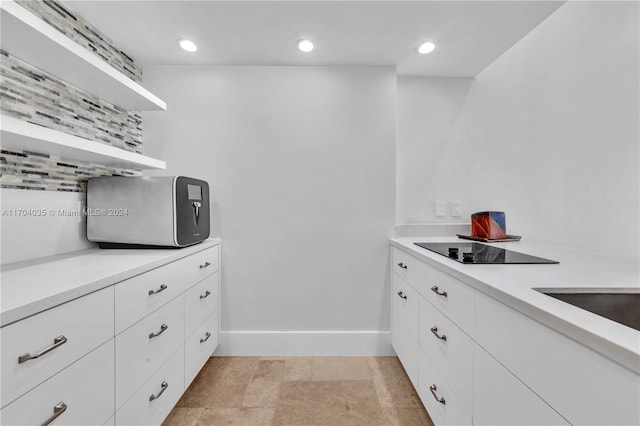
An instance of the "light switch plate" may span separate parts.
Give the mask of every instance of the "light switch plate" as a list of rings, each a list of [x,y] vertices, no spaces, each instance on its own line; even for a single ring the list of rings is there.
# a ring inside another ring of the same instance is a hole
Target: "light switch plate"
[[[438,217],[444,217],[445,215],[445,202],[441,200],[436,200],[435,203],[435,216]]]
[[[462,215],[462,202],[460,201],[452,201],[451,204],[451,213],[452,217],[461,217]]]

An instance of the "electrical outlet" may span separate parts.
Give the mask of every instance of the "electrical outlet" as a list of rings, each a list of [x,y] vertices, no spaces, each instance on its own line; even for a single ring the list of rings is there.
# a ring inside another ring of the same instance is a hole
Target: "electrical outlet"
[[[445,202],[441,200],[436,200],[435,203],[435,216],[438,217],[444,217],[445,215]]]
[[[462,215],[462,202],[460,201],[452,201],[451,204],[451,213],[452,217],[461,217]]]

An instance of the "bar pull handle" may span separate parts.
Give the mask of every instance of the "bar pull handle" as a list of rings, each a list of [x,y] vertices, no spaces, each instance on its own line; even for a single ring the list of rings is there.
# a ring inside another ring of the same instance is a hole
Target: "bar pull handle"
[[[154,394],[150,395],[149,400],[150,401],[152,401],[159,398],[165,391],[168,387],[168,383],[165,381],[164,380],[161,384],[161,391],[156,395]]]
[[[156,333],[153,333],[153,332],[149,334],[149,339],[159,336],[163,333],[168,329],[168,326],[166,324],[162,324],[160,328],[160,331]]]
[[[200,299],[204,299],[208,297],[211,293],[208,289],[207,291],[205,291],[204,295],[200,295],[199,297]]]
[[[151,295],[157,294],[167,289],[169,287],[165,284],[162,284],[158,290],[150,290],[149,289],[148,294]]]
[[[406,300],[407,298],[407,296],[403,293],[405,292],[400,291],[396,293],[398,294],[397,295],[401,298]]]
[[[436,400],[437,401],[444,405],[446,404],[444,397],[441,397],[439,398],[436,393],[437,389],[436,385],[434,384],[429,387],[429,388],[433,396]]]
[[[400,268],[405,269],[405,270],[408,269],[408,266],[402,262],[401,262],[397,264]]]
[[[205,268],[211,265],[211,263],[207,261],[208,262],[204,262],[206,263],[200,265],[199,267],[202,269],[203,268]]]
[[[204,343],[205,342],[211,337],[211,333],[210,332],[206,332],[205,337],[200,339],[200,343]]]
[[[430,330],[437,338],[443,340],[443,341],[447,341],[447,336],[443,334],[444,335],[439,335],[437,326],[433,326]]]
[[[54,339],[54,344],[44,349],[38,353],[34,355],[27,353],[19,356],[18,360],[19,364],[21,364],[27,361],[38,358],[59,347],[66,343],[68,339],[64,335],[60,335]]]
[[[63,402],[61,401],[53,407],[53,415],[46,420],[46,421],[41,424],[41,426],[46,426],[50,424],[67,410],[67,405]]]
[[[448,295],[446,291],[440,291],[438,287],[439,286],[434,286],[430,289],[435,293],[440,296],[447,297]]]

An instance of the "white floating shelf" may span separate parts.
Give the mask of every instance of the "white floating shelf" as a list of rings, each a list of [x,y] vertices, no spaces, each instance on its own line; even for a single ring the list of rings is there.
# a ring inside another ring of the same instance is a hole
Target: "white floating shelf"
[[[0,147],[5,150],[25,150],[52,155],[63,158],[119,168],[132,169],[166,169],[166,162],[139,154],[68,134],[60,131],[29,123],[16,118],[0,114]]]
[[[59,78],[100,98],[127,110],[136,111],[166,110],[166,103],[143,87],[114,68],[12,0],[0,0],[1,49],[25,61],[54,75]]]

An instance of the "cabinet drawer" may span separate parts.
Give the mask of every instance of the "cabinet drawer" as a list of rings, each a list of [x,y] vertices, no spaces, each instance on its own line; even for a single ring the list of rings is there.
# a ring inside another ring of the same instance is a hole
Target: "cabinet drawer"
[[[394,275],[392,279],[393,284],[392,291],[392,308],[395,316],[396,312],[398,316],[408,328],[408,332],[415,336],[417,341],[418,333],[419,320],[418,316],[419,312],[419,294],[408,284],[402,279]]]
[[[184,350],[181,346],[140,388],[116,413],[116,426],[129,425],[133,426],[150,425],[160,425],[172,409],[184,391]]]
[[[470,287],[447,274],[404,252],[394,248],[394,256],[393,265],[394,271],[402,270],[401,275],[423,296],[468,334],[472,335],[474,322],[473,317],[475,291]],[[399,262],[406,268],[399,268]]]
[[[473,341],[462,331],[425,299],[421,297],[420,304],[420,347],[447,381],[452,390],[460,399],[466,409],[471,413],[472,405],[473,346]]]
[[[471,425],[472,421],[472,417],[466,409],[463,404],[425,354],[420,349],[419,364],[419,382],[418,393],[433,422],[436,426],[443,425]],[[443,398],[443,403],[437,400]]]
[[[640,399],[640,375],[583,346],[567,337],[491,298],[478,294],[476,301],[476,341],[505,367],[572,424],[640,424],[640,411],[637,406]]]
[[[113,288],[106,288],[4,327],[0,329],[0,339],[2,343],[1,371],[2,375],[1,387],[2,407],[7,404],[75,361],[109,339],[113,337],[114,314],[113,309]],[[41,357],[28,360],[18,361],[24,355],[36,355],[40,353]],[[45,350],[56,346],[48,352]]]
[[[102,425],[113,415],[114,407],[114,366],[113,357],[114,343],[112,339],[35,388],[4,408],[0,413],[4,425],[37,425],[41,424],[54,415],[54,408],[62,403],[66,406],[55,420],[53,425]]]
[[[219,317],[217,311],[207,318],[200,326],[185,342],[185,387],[188,387],[189,385],[218,346],[219,336]]]
[[[120,407],[147,379],[150,375],[162,365],[166,360],[184,341],[184,301],[182,295],[139,322],[116,337],[116,407]],[[158,336],[150,337],[159,333]]]
[[[157,268],[119,283],[115,287],[115,304],[116,308],[115,333],[119,334],[134,323],[167,303],[196,283],[214,272],[218,269],[218,247],[217,246],[202,251]]]
[[[204,320],[211,316],[218,309],[219,301],[218,272],[215,273],[206,278],[187,291],[185,294],[185,323],[186,337],[188,337],[202,324]]]
[[[414,334],[410,332],[408,327],[401,319],[397,311],[394,310],[392,324],[392,345],[407,374],[415,388],[417,388],[418,382],[418,338]]]
[[[474,379],[475,397],[473,411],[474,425],[564,425],[568,424],[563,418],[481,348],[477,347],[475,352]]]

